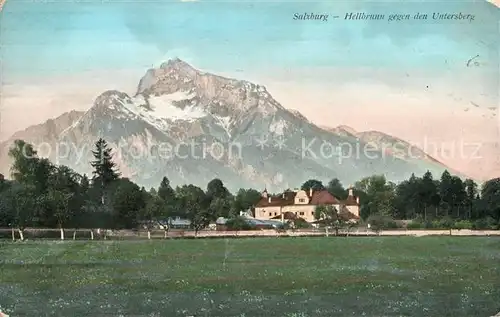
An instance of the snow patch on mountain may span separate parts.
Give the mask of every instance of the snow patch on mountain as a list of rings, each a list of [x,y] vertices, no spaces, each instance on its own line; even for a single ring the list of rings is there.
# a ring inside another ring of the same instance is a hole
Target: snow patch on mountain
[[[212,117],[216,120],[219,125],[224,129],[227,135],[227,136],[231,137],[230,128],[232,121],[230,116],[225,116],[225,117],[213,115]]]
[[[279,120],[274,120],[269,127],[269,131],[272,133],[282,136],[284,136],[285,132],[286,127],[287,129],[288,124],[285,120],[281,119]]]
[[[178,102],[191,99],[196,96],[193,94],[188,94],[184,92],[176,92],[172,94],[156,96],[152,96],[147,99],[151,110],[143,110],[142,113],[146,113],[152,117],[168,119],[174,121],[178,120],[193,121],[207,116],[207,113],[203,110],[198,108],[194,105],[190,105],[182,109],[174,105],[174,102]]]
[[[195,94],[181,91],[170,94],[166,94],[155,96],[146,97],[140,94],[132,98],[125,94],[114,93],[109,93],[103,97],[99,97],[96,101],[100,108],[107,111],[111,110],[114,118],[126,121],[140,118],[161,131],[166,132],[170,126],[172,122],[180,120],[192,122],[197,119],[202,118],[208,115],[203,109],[197,108],[195,104],[191,103],[184,107],[177,105],[177,103],[188,102],[195,97]]]

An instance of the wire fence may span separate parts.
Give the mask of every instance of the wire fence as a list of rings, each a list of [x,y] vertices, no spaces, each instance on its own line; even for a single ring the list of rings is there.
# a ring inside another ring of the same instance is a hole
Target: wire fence
[[[325,237],[342,236],[346,237],[351,236],[357,237],[366,236],[496,236],[500,237],[500,230],[470,230],[466,229],[456,230],[387,230],[376,232],[369,229],[340,230],[310,229],[284,230],[274,230],[270,229],[262,230],[235,231],[207,230],[198,231],[181,229],[161,230],[156,229],[151,231],[141,230],[121,230],[99,229],[73,229],[33,228],[27,228],[21,231],[15,228],[0,228],[0,239],[5,240],[121,240],[169,239],[190,238],[227,238],[244,237],[248,238],[255,237]]]

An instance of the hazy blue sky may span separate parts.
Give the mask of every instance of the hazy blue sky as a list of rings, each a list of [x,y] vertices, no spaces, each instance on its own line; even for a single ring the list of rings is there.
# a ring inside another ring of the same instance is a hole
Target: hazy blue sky
[[[36,1],[8,0],[1,15],[1,35],[4,78],[25,73],[75,71],[108,68],[124,68],[147,67],[171,55],[177,55],[202,67],[227,71],[246,68],[339,66],[406,67],[444,68],[478,54],[485,58],[498,58],[498,9],[488,3],[459,1],[393,3],[342,1],[308,2],[280,1],[207,1],[193,2],[108,0],[92,2],[44,0]],[[379,21],[346,21],[341,18],[348,12],[383,13],[408,13],[459,12],[476,14],[475,20],[458,22],[414,21],[397,22]],[[316,21],[293,21],[292,14],[310,12],[340,15],[341,19],[324,23]]]

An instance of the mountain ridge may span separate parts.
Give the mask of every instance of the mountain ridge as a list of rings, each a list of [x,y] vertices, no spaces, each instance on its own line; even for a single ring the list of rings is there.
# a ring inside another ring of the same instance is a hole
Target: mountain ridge
[[[375,145],[378,148],[389,148],[393,150],[399,151],[398,155],[403,156],[416,156],[424,160],[443,165],[449,172],[456,175],[460,175],[464,177],[469,177],[460,172],[448,166],[444,163],[425,152],[424,150],[417,146],[416,146],[405,140],[390,134],[381,131],[375,130],[357,131],[351,127],[345,125],[341,125],[336,127],[320,126],[324,129],[335,133],[348,134]]]
[[[140,184],[148,187],[157,186],[163,176],[169,177],[173,184],[191,183],[203,186],[213,178],[221,178],[232,190],[242,187],[293,188],[309,178],[328,180],[335,177],[348,183],[373,174],[386,174],[388,179],[397,181],[406,178],[410,173],[422,174],[428,169],[434,172],[445,170],[441,162],[403,157],[385,151],[348,131],[338,132],[326,130],[312,123],[298,111],[287,109],[274,99],[264,86],[199,71],[180,59],[174,59],[162,64],[159,68],[149,69],[139,81],[134,96],[114,89],[102,92],[87,111],[61,115],[61,120],[52,120],[58,123],[51,133],[29,132],[55,125],[45,123],[31,127],[14,135],[36,145],[44,142],[56,148],[62,144],[75,148],[64,157],[55,158],[58,163],[67,165],[82,173],[90,173],[88,153],[99,136],[105,138],[118,154],[116,158],[120,167],[126,170],[124,174]],[[182,147],[187,152],[182,155],[160,156],[162,145],[177,150]],[[0,168],[6,165],[5,152],[12,138],[1,145]],[[356,146],[368,147],[378,158],[373,158],[364,153],[352,152]],[[232,145],[237,147],[238,155],[230,152]],[[133,154],[132,148],[141,153],[141,158]],[[213,153],[216,147],[223,153]]]

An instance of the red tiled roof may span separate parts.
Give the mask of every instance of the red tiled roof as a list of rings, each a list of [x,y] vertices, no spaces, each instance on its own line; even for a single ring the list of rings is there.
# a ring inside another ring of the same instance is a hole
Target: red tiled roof
[[[357,205],[355,197],[348,197],[346,201],[341,201],[332,195],[326,190],[322,190],[318,191],[313,191],[312,196],[310,196],[310,192],[306,190],[307,196],[310,198],[309,205],[335,205],[342,204],[350,206],[351,205]],[[256,207],[266,207],[289,206],[295,204],[295,200],[296,192],[288,190],[282,194],[278,196],[274,196],[262,197],[261,198],[256,205]],[[271,201],[269,203],[269,197],[271,197]]]
[[[323,190],[314,192],[311,199],[310,202],[311,205],[327,205],[340,204],[340,202],[332,195],[326,190]]]
[[[349,211],[349,209],[345,206],[347,205],[343,205],[339,214],[339,216],[343,218],[345,220],[349,220],[354,219],[359,220],[360,218],[360,217]]]
[[[352,196],[348,196],[346,200],[343,201],[343,205],[344,204],[348,206],[356,206],[358,205],[356,197]]]

